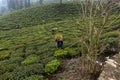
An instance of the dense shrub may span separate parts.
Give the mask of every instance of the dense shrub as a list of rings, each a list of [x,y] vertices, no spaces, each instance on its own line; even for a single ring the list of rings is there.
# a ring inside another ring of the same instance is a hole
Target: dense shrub
[[[64,49],[69,52],[68,53],[67,55],[72,57],[73,56],[77,55],[78,54],[76,50],[73,48],[68,48]]]
[[[20,62],[24,60],[24,58],[20,57],[13,57],[9,59],[9,63],[22,63]]]
[[[56,59],[54,60],[53,60],[49,62],[45,65],[45,72],[48,74],[54,73],[59,67],[61,63],[60,62],[60,61]]]
[[[116,38],[108,38],[106,42],[107,46],[106,51],[118,51],[120,43],[120,39]]]
[[[12,78],[12,73],[11,72],[7,72],[1,75],[0,76],[0,80],[11,80]]]
[[[19,65],[15,63],[11,64],[4,63],[0,63],[0,74],[2,74],[6,72],[11,72]]]
[[[104,42],[102,43],[106,45],[105,54],[107,51],[107,53],[119,52],[120,39],[119,38],[119,31],[113,31],[111,32],[107,32],[104,34],[102,34],[101,38],[101,40],[102,38],[101,43]],[[111,52],[111,51],[112,51],[113,52]]]
[[[108,32],[102,35],[102,38],[107,38],[118,37],[119,36],[119,32],[118,31],[114,31],[112,32]]]
[[[66,57],[72,57],[78,54],[76,50],[77,49],[71,48],[65,48],[64,50],[62,49],[55,51],[55,52],[54,56],[57,57],[63,58]]]
[[[13,76],[12,74],[14,80],[22,80],[26,78],[24,77],[30,77],[28,76],[39,74],[43,74],[44,72],[44,66],[42,64],[36,63],[38,64],[33,64],[25,66],[20,66],[16,68],[13,72]]]
[[[27,77],[23,80],[49,80],[44,77],[45,76],[40,75],[33,75],[29,77]]]
[[[6,48],[0,48],[0,51],[9,50]]]
[[[46,64],[50,61],[56,59],[55,57],[51,56],[46,56],[48,57],[43,56],[42,60],[41,58],[39,62],[45,65]],[[41,57],[42,57],[42,56],[41,55]]]
[[[37,62],[38,62],[39,58],[39,57],[35,55],[31,55],[27,57],[22,63],[23,64],[28,65],[26,64],[31,64]]]
[[[28,56],[30,54],[35,54],[36,52],[36,50],[32,47],[35,45],[31,45],[31,47],[27,47],[26,50],[26,56]]]
[[[68,52],[68,51],[60,49],[60,50],[55,51],[55,52],[54,56],[57,57],[62,57],[62,58],[66,56],[67,56]]]
[[[3,51],[0,55],[0,60],[3,60],[10,57],[11,52],[9,51]]]

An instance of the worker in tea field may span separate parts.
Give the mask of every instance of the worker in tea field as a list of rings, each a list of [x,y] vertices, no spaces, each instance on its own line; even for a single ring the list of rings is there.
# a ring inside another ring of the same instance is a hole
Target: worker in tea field
[[[63,36],[60,34],[56,34],[55,37],[55,41],[57,45],[57,48],[63,48]]]

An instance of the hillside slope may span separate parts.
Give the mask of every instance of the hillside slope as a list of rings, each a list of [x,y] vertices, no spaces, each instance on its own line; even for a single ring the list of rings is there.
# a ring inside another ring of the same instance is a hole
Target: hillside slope
[[[64,48],[72,49],[77,51],[78,55],[80,51],[77,47],[79,43],[76,41],[78,41],[78,39],[74,35],[79,36],[81,35],[81,31],[77,28],[73,21],[69,20],[63,20],[65,21],[60,21],[47,24],[43,25],[36,26],[19,29],[15,29],[7,31],[1,31],[0,34],[0,73],[0,79],[3,80],[11,79],[14,80],[19,79],[17,80],[22,80],[26,78],[37,77],[34,79],[39,79],[39,77],[44,75],[46,77],[44,70],[44,66],[50,61],[55,59],[57,58],[53,56],[56,50],[57,50],[56,47],[54,40],[54,35],[52,31],[52,29],[56,28],[63,34],[64,38]],[[114,42],[114,45],[119,45],[120,41],[118,37],[119,36],[119,32],[113,30],[111,26],[112,31],[113,32],[109,31],[110,35],[107,31],[104,35],[103,33],[103,37],[108,35],[110,36],[109,40],[107,41],[108,45],[109,43],[112,47]],[[108,29],[110,29],[109,27]],[[75,43],[77,42],[77,44]],[[109,49],[111,49],[110,47]],[[44,78],[43,80],[45,80]]]
[[[59,21],[73,17],[76,17],[78,11],[76,6],[71,3],[67,3],[60,5],[61,4],[56,4],[44,5],[40,6],[32,7],[29,8],[16,11],[14,11],[11,13],[2,17],[1,19],[0,17],[0,30],[19,29],[17,28],[28,27],[33,26],[41,24],[49,23],[55,21]]]

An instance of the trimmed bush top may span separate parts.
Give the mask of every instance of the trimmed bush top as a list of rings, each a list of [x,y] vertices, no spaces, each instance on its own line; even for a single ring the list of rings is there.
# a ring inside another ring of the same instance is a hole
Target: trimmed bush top
[[[57,57],[62,57],[62,58],[66,56],[67,56],[68,52],[68,51],[60,49],[60,50],[55,51],[55,52],[54,56]]]
[[[27,65],[27,64],[31,64],[37,62],[38,62],[39,58],[38,56],[29,56],[21,63]]]
[[[1,53],[0,56],[0,60],[3,60],[9,57],[10,57],[11,52],[9,51],[3,51],[2,55]]]
[[[27,77],[23,80],[47,80],[49,79],[45,79],[44,76],[40,75],[31,75],[33,76]]]
[[[55,56],[56,57],[63,58],[69,56],[73,57],[73,56],[77,55],[77,51],[73,48],[65,48],[67,49],[62,49],[55,51],[54,57]]]
[[[61,64],[59,60],[55,59],[56,60],[53,60],[49,62],[45,65],[45,71],[47,74],[51,74],[55,72],[58,68],[60,65]]]

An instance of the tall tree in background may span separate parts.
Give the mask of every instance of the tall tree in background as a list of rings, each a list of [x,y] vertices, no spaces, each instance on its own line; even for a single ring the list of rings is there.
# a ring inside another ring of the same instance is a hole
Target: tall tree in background
[[[30,0],[7,0],[8,7],[10,10],[15,9],[21,9],[25,7],[29,7],[30,5]]]
[[[22,9],[20,8],[22,4],[20,4],[21,0],[15,0],[15,9]]]
[[[62,0],[60,0],[60,4],[62,4]]]
[[[0,9],[1,14],[2,13],[4,13],[8,10],[6,8],[2,6]]]
[[[30,0],[24,0],[25,6],[25,7],[29,7],[31,4],[30,5]]]
[[[20,6],[20,10],[21,9],[24,7],[23,2],[24,1],[20,0],[19,4],[20,2],[19,8]]]
[[[15,0],[7,0],[9,10],[10,9],[11,11],[11,9],[15,9],[16,8],[15,5]]]
[[[32,1],[28,0],[28,7],[31,6],[30,2]]]
[[[43,2],[43,0],[39,0],[39,3],[42,4]]]

